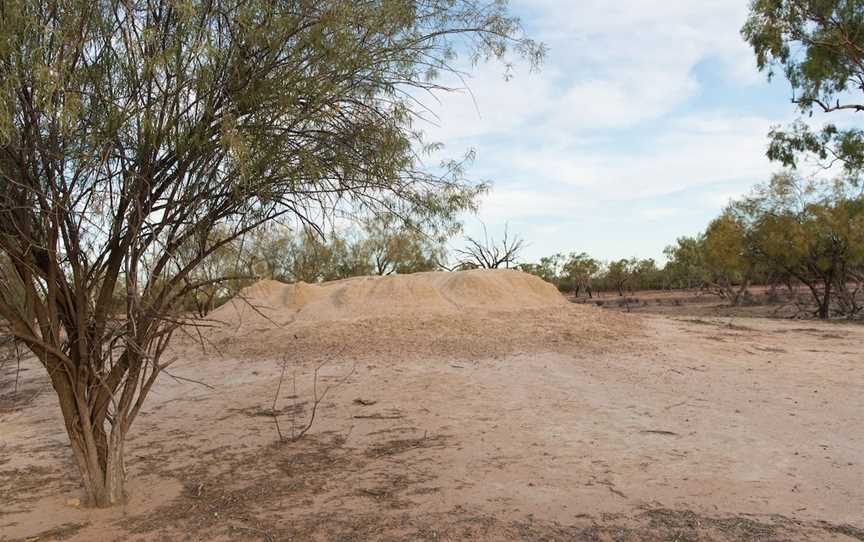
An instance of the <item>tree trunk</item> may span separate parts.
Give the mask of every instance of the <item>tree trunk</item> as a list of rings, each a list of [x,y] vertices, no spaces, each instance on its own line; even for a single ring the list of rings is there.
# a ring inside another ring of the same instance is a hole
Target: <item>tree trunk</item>
[[[125,472],[124,449],[125,433],[120,426],[113,426],[110,433],[106,433],[104,426],[94,426],[92,422],[91,408],[81,394],[76,394],[64,376],[60,376],[52,381],[57,392],[66,430],[81,477],[87,505],[101,508],[108,507],[121,503],[125,500]]]
[[[744,280],[737,290],[733,291],[732,301],[732,305],[736,307],[740,306],[741,301],[749,286],[749,280]],[[729,288],[732,290],[732,286],[730,284]]]
[[[825,284],[825,288],[823,296],[821,301],[818,305],[818,316],[820,319],[827,320],[829,317],[831,294],[831,283],[829,279]]]
[[[124,454],[124,439],[118,435],[114,430],[109,438],[105,433],[86,435],[80,427],[75,429],[75,434],[69,434],[81,477],[87,505],[101,508],[110,507],[125,501],[125,482],[126,478]]]

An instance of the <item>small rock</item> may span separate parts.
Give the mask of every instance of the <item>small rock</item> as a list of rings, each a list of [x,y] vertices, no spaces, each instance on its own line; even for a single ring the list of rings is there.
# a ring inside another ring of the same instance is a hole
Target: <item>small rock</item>
[[[71,498],[66,500],[65,504],[69,507],[76,508],[80,508],[81,504],[81,502],[80,498]]]

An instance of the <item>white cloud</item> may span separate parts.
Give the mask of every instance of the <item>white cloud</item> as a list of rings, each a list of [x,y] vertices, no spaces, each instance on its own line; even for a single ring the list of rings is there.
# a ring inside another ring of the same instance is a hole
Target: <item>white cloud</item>
[[[709,190],[700,197],[705,206],[713,208],[721,208],[726,206],[733,200],[741,197],[745,194],[746,190]]]
[[[685,75],[668,73],[641,74],[631,74],[625,78],[596,79],[577,82],[567,89],[554,105],[555,112],[549,116],[551,123],[558,128],[586,132],[591,130],[630,127],[642,121],[657,118],[672,110],[675,106],[696,93],[699,84]]]
[[[549,45],[550,51],[542,72],[533,74],[517,64],[514,78],[505,83],[500,64],[479,65],[466,81],[472,92],[444,94],[432,107],[440,116],[439,126],[428,126],[429,139],[446,143],[445,154],[454,155],[471,146],[479,153],[472,175],[494,181],[493,190],[482,203],[480,218],[493,230],[508,221],[539,239],[532,239],[532,251],[576,251],[574,232],[590,232],[593,244],[624,256],[631,247],[658,252],[672,239],[669,231],[681,220],[682,227],[697,228],[746,186],[765,179],[776,167],[764,157],[769,126],[789,121],[794,114],[791,107],[781,116],[752,107],[747,109],[717,93],[714,83],[737,89],[739,95],[766,93],[765,77],[756,70],[752,52],[738,33],[747,16],[748,0],[623,0],[614,4],[603,0],[513,0],[512,4],[523,19],[530,34]],[[621,240],[613,229],[613,216],[641,224],[638,246]],[[671,202],[685,192],[693,209]],[[709,106],[699,101],[710,94]],[[695,233],[684,229],[679,235]]]
[[[744,67],[754,66],[753,57],[738,31],[746,20],[748,2],[729,0],[625,0],[614,3],[603,0],[583,0],[579,2],[556,0],[517,0],[514,4],[523,13],[526,23],[539,30],[540,38],[549,42],[556,61],[563,60],[578,67],[588,63],[592,70],[603,69],[611,73],[623,70],[629,72],[634,68],[650,66],[657,71],[686,71],[702,58],[712,56],[721,60],[729,75],[746,83],[758,81],[760,77]]]
[[[673,207],[658,207],[641,210],[638,214],[639,217],[645,220],[652,221],[662,220],[671,218],[681,214],[682,209]]]
[[[590,207],[590,202],[575,196],[571,191],[548,191],[532,190],[530,182],[526,182],[524,189],[516,189],[504,187],[495,188],[484,200],[481,207],[481,218],[493,224],[502,224],[509,221],[521,221],[564,217],[571,216],[584,212]]]
[[[499,63],[480,64],[468,75],[460,79],[454,76],[443,78],[440,83],[458,90],[436,93],[437,103],[422,95],[418,97],[438,118],[430,118],[430,123],[418,122],[418,126],[424,130],[428,140],[452,145],[463,143],[467,140],[489,135],[505,136],[533,121],[537,116],[547,114],[555,97],[554,76],[552,72],[540,74],[529,74],[527,70],[518,70],[519,76],[507,81],[504,77],[504,69]]]
[[[601,0],[580,1],[521,0],[513,3],[522,14],[533,36],[547,43],[550,48],[545,68],[537,75],[517,65],[515,79],[505,83],[502,66],[492,63],[479,66],[463,81],[472,91],[439,95],[440,104],[429,104],[440,117],[437,127],[428,127],[430,139],[453,144],[462,139],[494,134],[498,136],[527,128],[534,137],[544,137],[551,128],[570,131],[584,137],[596,131],[628,127],[664,116],[700,92],[700,85],[692,71],[699,63],[708,60],[719,62],[728,76],[741,83],[752,83],[764,79],[755,69],[752,54],[737,31],[746,18],[746,2],[723,0],[697,2],[634,0],[612,3]],[[452,76],[443,82],[456,86],[464,86],[462,80]]]
[[[537,149],[529,147],[519,151],[504,147],[479,151],[478,166],[488,175],[498,171],[498,178],[508,185],[529,186],[545,185],[560,190],[577,190],[584,196],[603,199],[631,200],[635,198],[653,197],[690,188],[737,180],[765,178],[774,167],[765,158],[766,134],[773,120],[754,117],[737,117],[707,112],[678,118],[667,127],[650,132],[646,141],[640,143],[640,148],[620,151],[613,145],[611,149],[603,145],[552,145]]]

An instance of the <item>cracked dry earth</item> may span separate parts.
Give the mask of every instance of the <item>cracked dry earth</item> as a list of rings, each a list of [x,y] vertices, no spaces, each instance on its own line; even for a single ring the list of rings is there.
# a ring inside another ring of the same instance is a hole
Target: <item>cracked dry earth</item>
[[[605,313],[597,309],[576,306],[487,316],[485,321],[456,322],[453,334],[442,336],[442,321],[413,322],[413,333],[368,321],[270,331],[262,329],[239,336],[214,336],[205,353],[191,343],[178,345],[175,376],[204,381],[211,389],[166,375],[134,428],[127,447],[131,497],[125,506],[103,511],[65,505],[80,494],[51,388],[32,359],[23,363],[17,392],[12,390],[15,368],[3,368],[0,413],[0,540],[681,540],[864,540],[864,326],[758,319],[692,319]],[[289,436],[311,413],[313,369],[322,363],[318,391],[333,385],[321,403],[310,433],[300,442],[277,444],[271,403],[286,359],[285,377],[276,410],[281,431]]]

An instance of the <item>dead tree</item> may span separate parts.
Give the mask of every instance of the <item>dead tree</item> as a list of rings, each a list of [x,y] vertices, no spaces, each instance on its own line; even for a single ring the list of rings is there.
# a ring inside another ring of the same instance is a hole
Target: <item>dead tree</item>
[[[511,237],[509,233],[509,226],[505,224],[503,239],[500,244],[490,237],[484,223],[482,240],[467,236],[465,240],[465,248],[454,251],[459,258],[459,267],[463,269],[468,268],[496,269],[502,267],[509,268],[516,263],[526,245],[524,239],[516,235]]]

